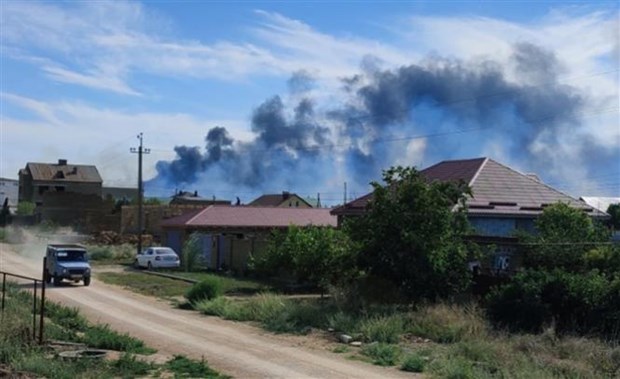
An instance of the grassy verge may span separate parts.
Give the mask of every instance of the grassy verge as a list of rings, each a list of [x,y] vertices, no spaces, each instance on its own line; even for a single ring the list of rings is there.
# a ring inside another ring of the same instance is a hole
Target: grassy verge
[[[182,296],[192,285],[186,282],[152,275],[146,275],[140,272],[125,272],[119,273],[103,272],[96,274],[97,278],[109,284],[119,285],[130,290],[146,295],[167,298]],[[177,276],[195,280],[202,281],[208,278],[216,279],[221,283],[224,294],[231,295],[257,293],[268,287],[258,282],[205,273],[185,273],[177,271],[162,271]]]
[[[127,244],[120,245],[86,245],[91,264],[96,265],[107,265],[111,264],[130,265],[133,263],[136,253],[136,249],[133,245]]]
[[[68,378],[122,378],[145,377],[190,377],[225,378],[211,369],[205,361],[192,360],[182,356],[177,356],[162,364],[147,363],[137,358],[135,353],[149,353],[155,351],[145,346],[143,342],[128,335],[115,332],[105,325],[91,325],[76,309],[49,302],[47,307],[46,338],[85,343],[87,347],[114,350],[124,352],[119,358],[111,361],[86,359],[70,360],[52,359],[54,354],[43,346],[36,345],[31,339],[32,316],[31,302],[32,298],[30,293],[18,290],[17,286],[10,284],[7,291],[5,310],[0,328],[0,367],[12,373],[16,377],[21,377],[19,372],[25,377]]]
[[[233,320],[256,322],[266,329],[274,332],[303,333],[313,328],[333,328],[337,334],[345,333],[364,343],[360,349],[342,344],[334,345],[331,351],[356,359],[383,366],[395,366],[405,371],[427,373],[430,377],[447,378],[612,378],[620,377],[620,347],[592,339],[556,336],[552,331],[538,335],[516,335],[492,330],[477,307],[439,304],[410,309],[394,307],[378,307],[352,313],[345,312],[330,300],[324,301],[317,299],[292,299],[272,294],[261,294],[245,299],[218,298],[208,301],[201,301],[194,304],[194,308],[206,314]]]
[[[181,296],[191,287],[190,283],[153,275],[148,275],[138,272],[124,272],[120,273],[108,272],[96,273],[97,278],[105,283],[118,285],[144,295],[153,296],[164,298],[169,298]]]

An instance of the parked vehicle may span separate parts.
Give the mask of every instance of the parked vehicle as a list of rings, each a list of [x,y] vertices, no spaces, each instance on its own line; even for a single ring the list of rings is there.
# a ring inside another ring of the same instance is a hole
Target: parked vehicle
[[[136,256],[134,263],[134,267],[151,269],[156,268],[176,268],[180,267],[180,261],[178,256],[173,249],[166,247],[151,247]]]
[[[91,268],[88,261],[87,249],[83,246],[74,244],[51,244],[47,246],[46,257],[46,262],[44,274],[44,280],[48,283],[52,282],[56,286],[60,285],[63,279],[69,280],[75,282],[83,281],[85,286],[89,286],[91,279]]]

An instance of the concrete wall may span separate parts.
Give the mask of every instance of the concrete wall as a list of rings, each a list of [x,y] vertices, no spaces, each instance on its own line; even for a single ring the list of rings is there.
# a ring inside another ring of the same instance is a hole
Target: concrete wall
[[[19,183],[17,180],[13,180],[0,178],[0,207],[4,204],[5,199],[9,198],[8,203],[10,210],[15,211],[18,202],[19,190]]]
[[[38,207],[36,211],[40,214],[40,218],[41,222],[49,221],[59,225],[71,226],[82,232],[94,232],[104,230],[118,230],[120,223],[120,214],[113,214],[114,205],[113,201],[105,201],[101,199],[100,195],[94,194],[86,194],[67,192],[48,192],[42,196],[42,205]]]
[[[144,216],[143,221],[143,226],[146,233],[162,237],[162,233],[161,222],[166,219],[178,216],[188,212],[206,208],[201,205],[143,205],[143,212]],[[121,208],[120,234],[130,233],[134,234],[138,232],[138,205],[126,205]]]

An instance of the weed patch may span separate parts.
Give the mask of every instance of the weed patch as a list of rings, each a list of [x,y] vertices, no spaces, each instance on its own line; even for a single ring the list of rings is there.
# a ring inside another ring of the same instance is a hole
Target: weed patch
[[[401,365],[401,370],[409,372],[414,372],[419,373],[423,372],[426,364],[425,358],[418,354],[411,354],[406,357]]]
[[[224,376],[211,369],[204,360],[198,361],[192,360],[180,355],[178,355],[166,363],[165,367],[174,373],[176,377],[206,378],[228,378]]]
[[[154,350],[146,347],[142,341],[134,338],[127,334],[122,334],[110,329],[108,325],[95,325],[87,329],[80,341],[90,346],[96,348],[114,350],[126,352],[141,353],[146,354],[155,352]]]
[[[361,349],[361,353],[366,356],[372,359],[373,364],[383,366],[392,366],[396,365],[401,355],[401,348],[396,345],[380,343],[374,343],[365,346]]]

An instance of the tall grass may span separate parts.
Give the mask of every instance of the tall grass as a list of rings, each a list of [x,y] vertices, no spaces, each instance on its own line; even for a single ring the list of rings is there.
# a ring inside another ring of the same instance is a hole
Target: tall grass
[[[490,328],[479,309],[473,305],[461,306],[445,304],[436,304],[422,307],[415,312],[411,313],[410,324],[408,328],[410,333],[420,337],[427,338],[433,341],[443,343],[451,343],[470,338],[484,338],[488,335]]]

